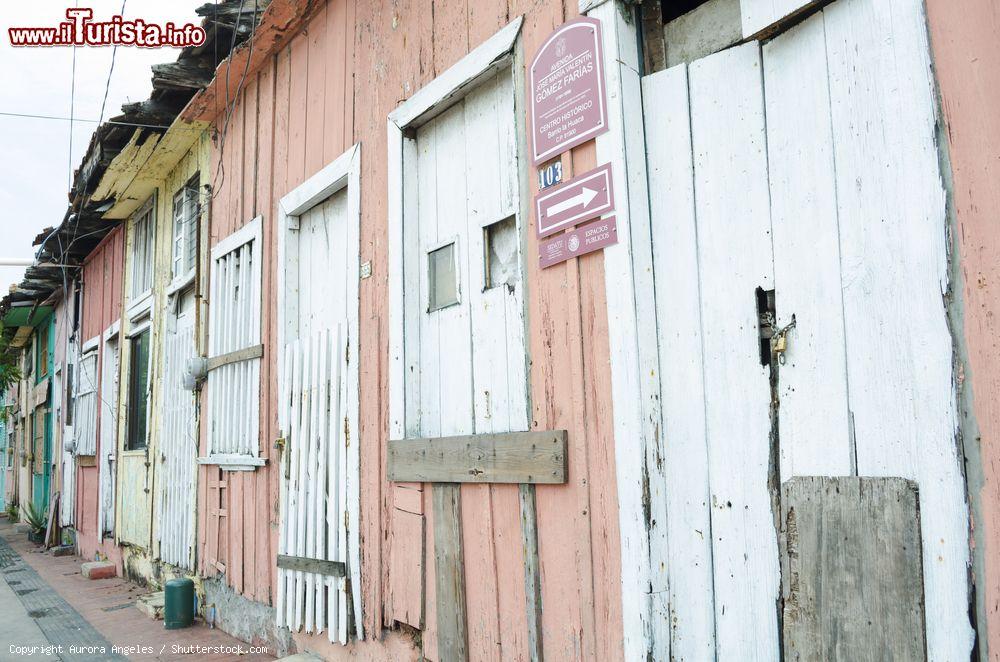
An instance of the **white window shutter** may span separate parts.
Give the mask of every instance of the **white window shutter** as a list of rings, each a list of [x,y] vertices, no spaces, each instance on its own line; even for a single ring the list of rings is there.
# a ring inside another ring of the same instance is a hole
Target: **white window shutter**
[[[204,462],[235,469],[251,469],[259,464],[259,404],[261,363],[263,354],[261,339],[261,288],[262,222],[259,217],[222,241],[212,250],[209,334],[209,366],[208,387],[209,409],[209,457]]]
[[[75,385],[74,402],[75,425],[74,430],[76,455],[90,456],[96,454],[97,382],[97,352],[93,351],[83,356],[79,364],[79,371]]]

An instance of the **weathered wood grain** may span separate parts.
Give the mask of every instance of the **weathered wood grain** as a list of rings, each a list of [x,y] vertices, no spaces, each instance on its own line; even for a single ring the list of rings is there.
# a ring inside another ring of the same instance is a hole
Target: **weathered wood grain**
[[[535,483],[558,484],[566,482],[567,472],[567,431],[504,433],[416,439],[394,440],[389,442],[388,459],[388,474],[391,481],[404,481],[486,483]]]
[[[756,289],[773,289],[773,261],[771,244],[764,115],[759,44],[752,42],[699,60],[689,67],[702,315],[705,391],[712,396],[705,404],[711,500],[717,654],[719,659],[772,660],[778,656],[779,637],[776,604],[779,591],[778,547],[772,496],[769,487],[771,456],[770,386],[768,369],[760,365]]]
[[[784,659],[806,662],[873,662],[881,660],[926,661],[920,521],[916,483],[902,478],[796,477],[782,485],[782,530],[784,562],[787,567],[784,592],[783,649]]]
[[[424,624],[424,583],[425,579],[423,570],[424,546],[424,516],[395,508],[393,515],[392,530],[402,540],[410,544],[395,545],[390,548],[392,581],[390,585],[392,593],[388,606],[391,610],[393,620],[422,629]],[[423,492],[412,490],[405,490],[416,494],[419,501],[423,497]],[[401,489],[397,485],[396,492]]]
[[[643,78],[643,93],[646,116],[647,157],[652,225],[656,314],[658,322],[659,372],[662,423],[659,434],[651,441],[650,520],[649,526],[651,578],[654,594],[654,614],[651,647],[655,655],[664,659],[693,660],[715,657],[714,598],[709,471],[706,441],[701,317],[693,159],[691,145],[687,66],[681,65]]]
[[[743,36],[749,38],[763,34],[770,34],[779,29],[781,24],[786,23],[817,5],[823,6],[824,0],[740,0],[741,17]]]
[[[928,656],[934,660],[967,659],[975,638],[968,616],[969,519],[958,443],[952,342],[944,301],[949,297],[947,201],[938,164],[936,103],[923,3],[906,0],[851,0],[833,3],[824,10],[836,168],[850,404],[855,432],[858,475],[898,475],[919,481],[926,596]]]
[[[433,530],[435,558],[436,610],[438,637],[438,659],[442,662],[464,662],[468,657],[468,644],[466,619],[464,561],[462,530],[461,485],[452,483],[435,485],[431,488],[434,512],[434,526]]]
[[[344,577],[346,574],[346,564],[342,562],[309,557],[301,557],[282,554],[277,554],[277,568],[279,568],[336,577]]]
[[[783,327],[795,319],[797,325],[789,332],[784,364],[780,365],[779,394],[780,477],[783,481],[799,475],[851,475],[854,457],[849,419],[837,200],[823,14],[818,14],[763,46],[769,176],[774,255],[777,326]]]
[[[661,625],[650,617],[652,602],[647,512],[644,494],[647,480],[656,478],[645,473],[659,414],[657,372],[649,368],[656,363],[656,321],[641,308],[653,301],[654,293],[648,278],[635,278],[636,274],[652,274],[648,185],[644,160],[645,146],[641,105],[634,100],[641,99],[639,34],[633,16],[618,3],[606,1],[587,13],[602,22],[608,94],[608,124],[612,130],[596,138],[594,163],[612,163],[616,190],[628,193],[615,201],[620,242],[592,261],[580,259],[582,304],[599,333],[592,335],[590,327],[582,336],[585,347],[594,336],[594,350],[585,363],[593,370],[606,355],[610,364],[595,375],[600,388],[611,396],[607,413],[614,423],[603,433],[617,442],[606,448],[599,433],[587,439],[588,450],[595,453],[588,468],[590,484],[615,485],[615,508],[600,515],[588,507],[595,543],[610,534],[619,543],[613,552],[604,544],[594,544],[594,563],[611,563],[604,573],[621,573],[620,605],[608,604],[606,590],[593,593],[594,611],[601,618],[590,627],[605,632],[622,621],[623,650],[598,635],[593,642],[595,657],[622,656],[629,661],[648,655],[650,630]],[[583,172],[587,146],[574,150],[574,172]],[[596,492],[590,505],[600,506],[609,497]],[[603,424],[600,414],[586,426],[589,430]],[[617,511],[617,526],[610,530],[603,520],[612,519]],[[588,411],[603,399],[599,395],[586,405]],[[614,464],[614,473],[603,473]],[[593,264],[603,261],[603,270]],[[590,642],[583,640],[584,652]]]
[[[1000,291],[1000,232],[995,231],[1000,209],[1000,114],[982,111],[983,107],[996,108],[1000,100],[1000,51],[997,47],[997,3],[993,0],[972,0],[962,3],[960,11],[950,0],[929,0],[925,3],[933,48],[933,65],[941,100],[938,134],[939,148],[947,138],[956,221],[949,229],[953,251],[951,264],[954,317],[964,320],[955,332],[964,334],[968,355],[963,373],[960,362],[957,371],[963,410],[969,404],[975,419],[975,436],[966,428],[964,446],[974,533],[976,601],[980,629],[979,652],[995,655],[1000,648],[1000,613],[992,607],[1000,601],[1000,492],[997,488],[1000,465],[992,460],[1000,433],[1000,399],[992,395],[1000,392]],[[961,340],[956,336],[957,353],[961,357]]]
[[[535,488],[531,485],[519,485],[522,548],[524,560],[524,585],[526,622],[527,626],[527,658],[532,662],[540,662],[543,658],[543,642],[542,611]]]

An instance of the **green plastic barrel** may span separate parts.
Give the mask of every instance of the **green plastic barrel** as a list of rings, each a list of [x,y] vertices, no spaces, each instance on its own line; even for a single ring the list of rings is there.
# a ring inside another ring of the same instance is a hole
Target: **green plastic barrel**
[[[187,578],[177,578],[166,581],[164,592],[164,629],[178,629],[188,627],[193,623],[194,611],[194,584],[192,580]]]

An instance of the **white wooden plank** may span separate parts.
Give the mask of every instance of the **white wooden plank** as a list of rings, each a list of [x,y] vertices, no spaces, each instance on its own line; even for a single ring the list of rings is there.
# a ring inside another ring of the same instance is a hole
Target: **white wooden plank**
[[[417,310],[414,316],[419,326],[419,343],[413,355],[409,329],[406,333],[407,364],[415,355],[420,375],[419,390],[415,395],[419,403],[419,429],[415,430],[417,436],[441,434],[441,411],[437,404],[440,400],[440,385],[443,377],[437,355],[437,349],[440,345],[440,316],[436,313],[432,315],[426,313],[430,296],[427,259],[426,254],[429,247],[440,243],[437,221],[439,215],[438,192],[438,139],[441,123],[447,120],[447,115],[419,129],[417,143],[419,152],[416,170],[419,174],[417,221],[413,223],[418,231],[417,244],[408,244],[409,250],[404,249],[409,267],[408,271],[417,270],[420,286],[418,299],[407,301],[407,307]],[[449,112],[452,118],[460,109]]]
[[[338,440],[337,475],[337,497],[335,514],[336,520],[338,560],[347,563],[351,563],[348,552],[348,527],[349,519],[349,512],[347,504],[347,450],[349,443],[344,425],[347,420],[347,414],[351,392],[356,392],[356,384],[352,390],[344,364],[349,330],[345,321],[337,326],[336,358],[339,369],[337,373],[339,402],[337,423],[336,427]],[[336,585],[340,618],[338,624],[338,639],[341,644],[348,644],[348,610],[347,577],[337,578]]]
[[[456,254],[459,304],[430,313],[426,317],[436,318],[438,325],[439,345],[429,351],[437,362],[440,376],[438,394],[434,394],[427,403],[440,410],[441,435],[473,433],[472,335],[469,303],[472,289],[482,285],[472,282],[469,263],[474,259],[471,253],[466,207],[469,167],[465,157],[466,132],[463,102],[440,116],[437,122],[436,142],[437,202],[436,219],[420,216],[419,223],[437,222],[437,242],[457,238],[455,249]],[[421,351],[428,351],[426,344]]]
[[[819,14],[764,45],[763,53],[776,298],[777,325],[782,328],[795,318],[796,327],[789,331],[785,363],[780,366],[779,399],[780,476],[782,483],[796,475],[850,476],[854,468],[847,402],[847,382],[836,192],[823,14]]]
[[[942,296],[948,285],[945,201],[935,140],[936,108],[923,4],[912,0],[843,0],[828,7],[825,12],[839,209],[850,402],[855,428],[858,474],[909,477],[918,480],[924,561],[928,660],[968,659],[974,639],[968,616],[968,515],[956,438],[956,406],[952,384],[952,350]]]
[[[299,479],[299,437],[302,425],[302,378],[303,370],[305,341],[297,341],[293,344],[294,350],[294,363],[292,367],[291,405],[290,428],[287,450],[290,462],[288,515],[286,520],[287,530],[285,553],[294,555],[296,551],[296,538],[299,503],[298,493]],[[287,593],[288,597],[286,619],[286,626],[295,627],[297,607],[294,572],[286,572]]]
[[[656,362],[655,320],[650,315],[642,315],[640,305],[653,300],[651,240],[645,161],[645,148],[640,91],[637,32],[630,15],[621,11],[618,3],[606,2],[588,10],[588,15],[603,22],[604,62],[608,95],[608,124],[612,130],[596,138],[597,163],[612,163],[616,190],[628,193],[615,201],[619,243],[604,250],[604,258],[615,438],[631,440],[628,444],[615,443],[615,466],[618,497],[622,578],[621,585],[625,660],[644,659],[650,650],[650,634],[653,628],[666,628],[669,624],[651,618],[649,544],[644,505],[644,483],[648,441],[655,433],[655,422],[659,419],[657,374],[647,368]]]
[[[417,328],[408,324],[411,307],[404,299],[404,281],[409,283],[411,293],[415,288],[419,294],[422,290],[414,285],[420,281],[406,279],[404,261],[405,232],[411,229],[413,224],[405,225],[403,221],[404,194],[406,190],[406,208],[415,209],[417,204],[416,188],[410,173],[403,177],[404,139],[402,130],[389,119],[387,123],[387,189],[388,225],[388,291],[390,315],[389,334],[389,432],[391,438],[404,438],[410,431],[406,429],[407,411],[411,404],[409,399],[415,392],[409,390],[406,381],[408,374],[404,361],[404,325],[415,333]],[[415,140],[405,140],[409,144],[407,163],[416,163]]]
[[[312,357],[311,346],[311,337],[306,336],[300,342],[302,346],[302,364],[300,370],[301,383],[298,432],[295,448],[296,459],[294,470],[296,505],[292,518],[293,534],[291,549],[296,556],[304,556],[304,540],[305,512],[304,493],[305,461],[306,457],[305,442],[309,434],[308,424],[310,412],[309,400],[310,370]],[[301,571],[294,571],[294,606],[292,622],[295,631],[302,627],[303,591],[303,576]]]
[[[309,393],[310,411],[309,423],[310,435],[303,439],[306,457],[306,466],[304,490],[305,502],[305,546],[300,556],[309,557],[314,556],[317,533],[315,524],[317,515],[318,495],[321,486],[318,480],[318,467],[317,448],[318,430],[320,426],[320,410],[324,407],[319,398],[319,388],[322,375],[321,369],[325,354],[323,344],[323,331],[317,331],[309,335],[315,351],[310,366],[310,389]],[[314,632],[316,577],[315,573],[305,573],[305,632]]]
[[[361,145],[355,144],[336,159],[281,199],[280,204],[282,210],[286,216],[298,216],[318,205],[346,186],[351,169],[354,165]]]
[[[823,0],[740,0],[742,30],[744,38],[750,38],[773,27],[781,21],[787,20],[797,12],[805,10],[814,5],[818,4]]]
[[[761,72],[759,45],[755,42],[715,54],[691,64],[689,70],[702,319],[704,363],[705,412],[711,494],[717,652],[718,659],[775,660],[779,655],[776,603],[778,597],[779,577],[775,520],[769,488],[770,442],[770,393],[768,369],[760,365],[755,289],[773,289],[773,278]]]
[[[652,519],[650,526],[650,558],[654,608],[666,614],[671,627],[654,627],[652,647],[656,659],[702,660],[715,658],[715,618],[709,478],[705,423],[702,340],[693,163],[686,64],[643,78],[647,159],[652,229],[662,411],[661,432],[655,440],[655,461],[649,469],[664,466],[663,476],[651,476],[649,488]]]
[[[346,328],[343,332],[344,339],[343,356],[346,363],[343,389],[347,392],[344,399],[347,404],[345,439],[345,465],[343,476],[345,494],[348,501],[346,522],[348,551],[347,556],[356,638],[361,641],[365,639],[362,594],[360,524],[360,443],[359,439],[360,395],[359,363],[360,349],[359,318],[359,300],[361,197],[360,180],[361,150],[360,143],[353,156],[350,168],[348,187],[346,260],[347,298]],[[342,631],[345,642],[348,617],[346,610],[341,610]],[[353,351],[354,359],[349,358]],[[352,434],[355,440],[351,443]]]
[[[423,384],[420,347],[425,322],[422,318],[428,296],[427,267],[412,254],[412,247],[422,244],[424,231],[418,223],[402,223],[397,239],[400,264],[399,292],[393,294],[393,310],[400,311],[401,324],[393,326],[393,334],[398,334],[397,356],[393,359],[394,370],[393,385],[398,381],[398,386],[392,386],[391,407],[398,410],[398,420],[393,419],[392,428],[398,431],[400,436],[393,438],[419,437],[422,424],[422,394],[424,388],[433,388],[435,375],[429,373],[427,385]],[[425,138],[418,147],[417,140],[401,140],[400,147],[408,166],[403,184],[407,209],[411,209],[419,217],[422,209],[434,209],[429,199],[437,194],[428,186],[435,182],[435,174],[430,168],[432,164],[431,145]],[[432,125],[420,132],[425,136],[432,136],[434,129]],[[403,282],[410,285],[403,290]],[[411,247],[409,252],[404,247]]]
[[[285,445],[281,453],[278,465],[279,477],[279,529],[278,552],[285,555],[287,542],[288,494],[287,464],[289,459],[288,449],[289,427],[291,400],[290,388],[291,380],[289,373],[292,363],[292,345],[286,345],[281,348],[281,353],[278,408],[279,424]],[[276,623],[278,627],[286,626],[285,604],[286,600],[286,570],[278,568],[277,592],[275,605]],[[279,261],[279,271],[282,268]]]
[[[498,79],[510,77],[504,72],[482,86],[465,98],[465,148],[462,157],[466,164],[477,163],[476,176],[468,178],[466,200],[469,281],[465,291],[468,295],[471,329],[475,432],[482,433],[508,431],[509,410],[506,330],[504,297],[508,294],[507,287],[483,288],[486,281],[486,259],[485,226],[502,219],[503,209],[499,187],[501,178],[510,177],[505,171],[507,164],[500,163],[499,122],[496,113]],[[513,116],[504,119],[512,124]]]
[[[339,498],[338,481],[340,474],[340,461],[342,438],[340,431],[342,374],[342,365],[339,355],[340,335],[341,331],[338,326],[332,335],[335,343],[330,366],[329,409],[328,431],[330,442],[327,452],[327,462],[331,473],[327,507],[325,513],[325,525],[327,545],[326,559],[336,561],[342,560],[338,528]],[[329,578],[328,603],[330,618],[328,638],[331,642],[338,641],[342,621],[346,622],[347,616],[340,608],[339,590],[340,578]]]
[[[314,541],[310,556],[318,559],[325,558],[326,542],[327,512],[330,505],[330,498],[328,492],[328,450],[330,427],[330,375],[331,369],[330,330],[322,330],[322,350],[319,365],[320,376],[319,389],[319,418],[316,432],[318,440],[316,461],[317,467],[315,498],[315,511],[313,519]],[[325,593],[326,578],[320,577],[317,582],[315,592],[317,632],[321,632],[326,628]]]

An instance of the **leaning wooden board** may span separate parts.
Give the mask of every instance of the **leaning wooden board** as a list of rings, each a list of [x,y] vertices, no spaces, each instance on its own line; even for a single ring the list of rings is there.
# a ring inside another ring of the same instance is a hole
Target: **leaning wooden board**
[[[924,591],[917,483],[903,478],[797,477],[782,485],[782,543],[785,572],[783,610],[783,659],[808,661],[905,660],[916,662],[927,659],[924,634]]]

